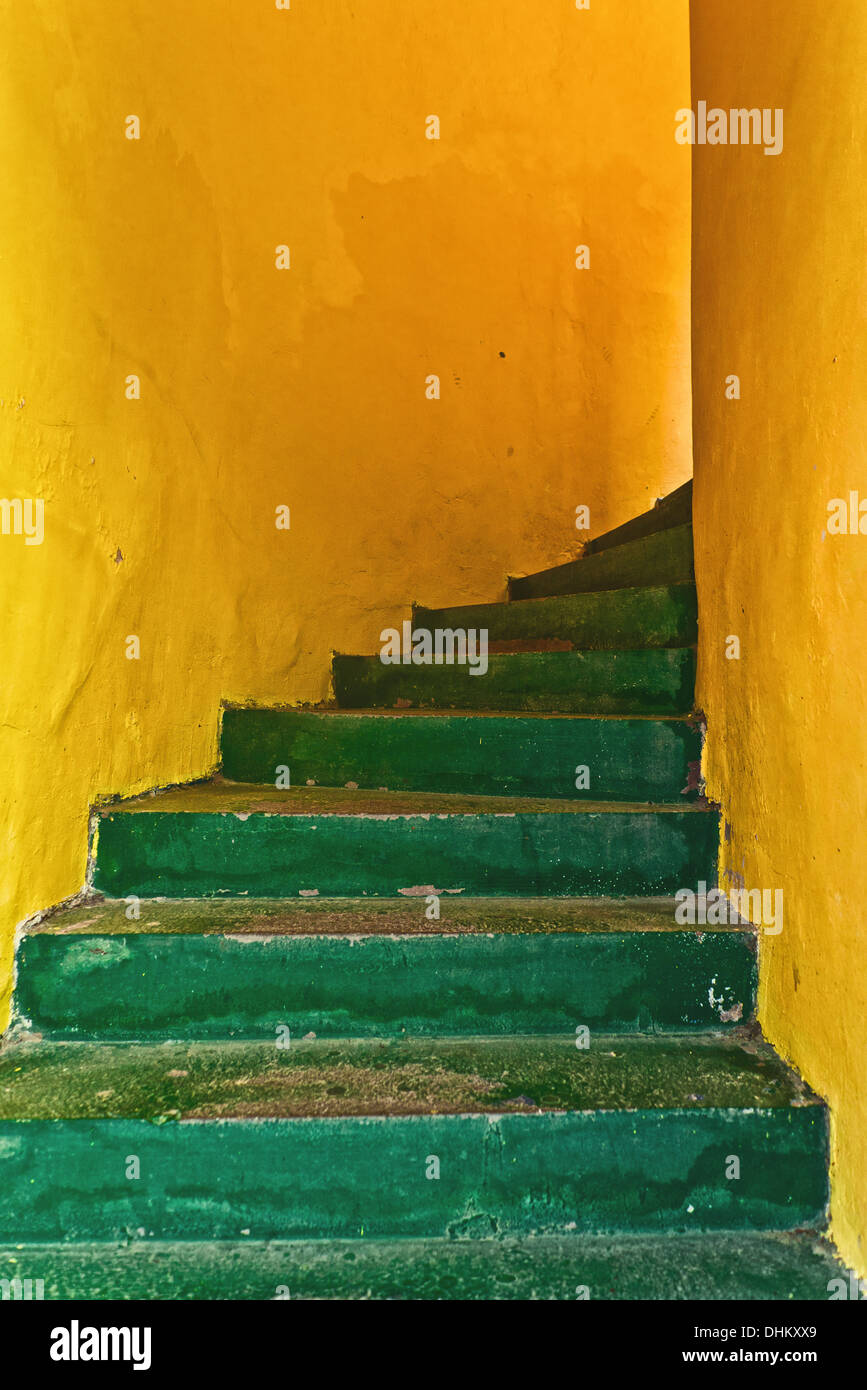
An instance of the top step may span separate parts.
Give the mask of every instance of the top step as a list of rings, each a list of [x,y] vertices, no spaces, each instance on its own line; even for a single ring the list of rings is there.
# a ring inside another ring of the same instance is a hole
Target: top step
[[[652,584],[692,582],[692,479],[657,502],[653,509],[586,543],[579,559],[522,578],[509,580],[509,597],[514,599],[583,592],[595,589],[630,587]]]
[[[664,498],[658,499],[654,507],[648,511],[590,541],[585,548],[585,555],[596,554],[629,541],[678,526],[692,521],[692,478]]]
[[[694,584],[693,545],[692,525],[686,523],[592,553],[585,553],[574,560],[527,576],[508,579],[508,598],[512,601],[574,594],[666,585]]]

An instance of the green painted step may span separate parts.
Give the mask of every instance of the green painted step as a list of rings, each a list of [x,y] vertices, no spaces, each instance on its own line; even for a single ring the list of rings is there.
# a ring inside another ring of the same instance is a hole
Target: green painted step
[[[665,497],[658,499],[652,509],[586,543],[584,554],[591,555],[648,535],[668,530],[692,521],[692,502],[693,480],[691,479]]]
[[[204,917],[201,936],[155,933],[98,935],[45,932],[25,937],[19,950],[16,1008],[42,1035],[58,1038],[121,1039],[271,1038],[284,1025],[296,1036],[340,1037],[535,1034],[571,1033],[579,1023],[601,1031],[681,1030],[731,1025],[751,1016],[755,989],[755,938],[741,933],[631,931],[392,936],[377,935],[236,937],[223,934]],[[358,930],[348,919],[344,931]]]
[[[654,585],[682,585],[694,583],[693,546],[692,525],[686,523],[602,550],[597,553],[584,554],[569,562],[526,576],[508,578],[508,596],[511,601],[610,589],[632,588]]]
[[[318,784],[494,795],[663,801],[677,799],[689,784],[695,785],[701,757],[701,735],[697,726],[685,720],[439,714],[435,713],[313,712],[298,710],[226,708],[223,713],[221,741],[223,775],[233,781],[275,784],[279,767],[288,767],[293,785]],[[576,790],[576,768],[587,767],[589,787]]]
[[[108,807],[99,817],[94,888],[111,897],[193,897],[250,892],[260,896],[376,896],[460,892],[476,895],[627,896],[666,894],[714,880],[719,838],[718,814],[700,802],[670,807],[641,804],[443,796],[431,793],[376,793],[307,787],[288,791],[216,781]]]
[[[150,1242],[0,1246],[0,1280],[43,1280],[45,1300],[450,1300],[575,1301],[579,1294],[592,1300],[804,1300],[827,1301],[838,1279],[849,1285],[849,1273],[828,1241],[815,1232],[715,1232],[710,1235],[546,1236],[454,1240],[442,1239],[310,1241]]]
[[[519,710],[598,715],[684,715],[692,710],[694,697],[695,651],[690,647],[608,652],[600,651],[519,652],[489,656],[486,673],[474,676],[470,665],[384,665],[379,656],[336,655],[333,659],[333,681],[337,705],[351,709],[411,706],[465,710]]]
[[[776,1229],[822,1226],[827,1206],[827,1126],[825,1109],[767,1047],[753,1038],[599,1039],[583,1052],[569,1039],[298,1042],[285,1049],[254,1043],[117,1045],[20,1043],[0,1053],[0,1241],[13,1242],[139,1238],[166,1240],[310,1239]],[[725,1177],[732,1154],[740,1159],[740,1179]],[[128,1178],[131,1155],[138,1159],[140,1177]]]
[[[632,650],[689,646],[697,641],[697,599],[694,584],[608,590],[505,603],[494,603],[442,608],[414,607],[412,621],[413,631],[433,633],[438,630],[486,631],[489,649],[511,643],[522,644],[523,649],[555,643],[577,650]]]
[[[385,898],[275,899],[247,897],[211,899],[142,899],[136,907],[121,899],[106,899],[94,894],[29,926],[28,935],[46,933],[107,935],[145,933],[201,934],[208,931],[236,935],[387,934],[391,935],[500,933],[615,932],[650,931],[661,932],[682,931],[675,919],[676,901],[672,898],[479,898],[448,894],[439,900],[440,919],[429,918],[426,897]],[[714,933],[729,931],[753,932],[748,921],[705,928]]]

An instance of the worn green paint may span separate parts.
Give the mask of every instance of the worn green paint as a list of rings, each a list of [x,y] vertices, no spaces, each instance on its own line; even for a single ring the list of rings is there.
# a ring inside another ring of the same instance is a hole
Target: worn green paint
[[[594,554],[584,554],[569,562],[524,577],[511,577],[508,582],[508,596],[511,601],[600,590],[629,588],[653,585],[678,585],[694,583],[692,526],[688,523],[629,541]]]
[[[586,1286],[591,1301],[664,1300],[828,1300],[830,1282],[850,1274],[818,1232],[744,1232],[735,1235],[717,1231],[710,1235],[546,1236],[451,1240],[440,1238],[395,1240],[182,1242],[146,1242],[0,1246],[0,1279],[42,1279],[45,1300],[271,1300],[288,1297],[292,1300],[469,1300],[575,1301],[577,1287]]]
[[[773,1109],[471,1115],[428,1114],[410,1117],[152,1123],[136,1119],[0,1122],[4,1180],[0,1193],[0,1231],[4,1240],[116,1239],[141,1233],[160,1240],[259,1238],[405,1237],[620,1231],[775,1229],[822,1224],[827,1202],[825,1113],[817,1107]],[[733,1152],[741,1158],[742,1176],[736,1183],[725,1179],[726,1156]],[[127,1155],[138,1156],[142,1176],[133,1182],[126,1177]],[[431,1155],[440,1161],[440,1181],[425,1177]]]
[[[413,610],[413,628],[432,633],[439,629],[487,631],[487,643],[554,641],[570,644],[576,650],[628,650],[689,646],[697,641],[697,592],[692,584],[621,589],[565,595],[516,602],[483,604],[434,609],[418,607]]]
[[[497,936],[327,937],[272,936],[255,940],[215,935],[70,936],[45,933],[25,938],[20,952],[16,1008],[44,1036],[106,1039],[272,1037],[278,1025],[288,1025],[295,1038],[313,1030],[319,1038],[455,1034],[570,1033],[578,1021],[594,1029],[621,1031],[718,1027],[748,1018],[753,1008],[755,961],[751,938],[734,934],[706,935],[686,932],[582,933]]]
[[[769,1049],[746,1038],[630,1039],[597,1036],[583,1053],[570,1038],[327,1043],[158,1045],[18,1044],[0,1053],[0,1239],[14,1240],[113,1239],[142,1232],[155,1239],[320,1238],[623,1230],[773,1229],[822,1223],[827,1199],[826,1111]],[[725,1179],[725,1160],[733,1152],[741,1157],[741,1180]],[[440,1158],[440,1181],[425,1177],[430,1154]],[[126,1178],[129,1154],[140,1159],[141,1179]]]
[[[400,813],[322,815],[189,812],[112,813],[100,818],[94,886],[109,895],[189,897],[250,892],[279,898],[299,895],[374,896],[427,892],[509,895],[609,895],[674,894],[679,888],[714,881],[718,842],[718,817],[714,811],[644,809],[639,811],[554,811],[482,814]]]
[[[594,1297],[823,1297],[840,1268],[812,1236],[756,1236],[758,1230],[823,1224],[828,1210],[826,1109],[751,1031],[735,1025],[754,1000],[754,934],[742,931],[677,932],[669,900],[516,899],[509,894],[654,893],[714,880],[718,817],[682,795],[699,737],[689,723],[649,717],[684,714],[692,706],[695,618],[688,486],[646,516],[593,541],[580,561],[512,584],[510,594],[539,600],[414,613],[417,626],[487,627],[491,642],[528,647],[570,643],[581,650],[493,655],[487,677],[470,677],[468,667],[383,667],[377,658],[335,658],[335,687],[339,703],[503,710],[483,717],[227,711],[223,742],[225,770],[270,782],[278,764],[309,781],[348,783],[350,788],[202,785],[104,810],[97,840],[96,886],[143,898],[138,922],[127,921],[124,902],[86,899],[27,935],[20,950],[16,1007],[53,1041],[17,1039],[0,1053],[0,1240],[64,1244],[0,1249],[0,1277],[44,1278],[55,1297],[270,1297],[288,1282],[295,1297],[569,1298],[585,1282]],[[301,893],[410,895],[399,899],[285,900]],[[424,917],[425,894],[440,890],[441,920]],[[665,1232],[664,1239],[591,1236],[593,1232]],[[576,793],[573,768],[590,766],[591,787]],[[590,1051],[575,1048],[577,1025],[591,1028]],[[739,1181],[725,1178],[730,1153],[742,1160]],[[202,900],[147,900],[153,894],[203,894]],[[520,710],[594,718],[522,718]],[[128,1155],[140,1158],[141,1178],[127,1178]],[[428,1181],[431,1154],[440,1161],[439,1181]],[[148,1246],[108,1244],[142,1235]]]
[[[682,715],[691,712],[694,697],[695,653],[691,647],[609,652],[593,651],[519,652],[489,656],[486,674],[474,677],[468,665],[385,665],[378,656],[334,656],[333,679],[337,704],[344,708],[393,708],[402,705],[473,710],[486,709],[605,715]]]
[[[124,900],[90,895],[28,927],[28,933],[124,935],[142,933],[202,934],[210,932],[263,935],[278,934],[359,934],[522,933],[671,931],[682,930],[675,921],[676,901],[671,898],[477,898],[448,894],[439,899],[440,919],[428,918],[425,898],[369,899],[276,899],[247,897],[211,899],[141,899],[137,910]],[[755,941],[755,929],[748,922],[701,927],[703,933],[712,934],[737,931]]]
[[[689,783],[690,766],[701,761],[701,738],[697,726],[685,720],[637,719],[601,719],[512,715],[506,717],[419,713],[351,713],[229,708],[223,712],[221,743],[223,772],[227,779],[275,784],[278,767],[288,767],[294,784],[313,782],[340,787],[350,782],[369,788],[413,789],[444,793],[648,801],[675,800]],[[589,768],[589,787],[576,789],[576,767]]]
[[[584,554],[594,554],[635,539],[672,528],[692,521],[692,478],[667,496],[658,500],[653,508],[588,542]]]
[[[819,1102],[751,1028],[673,1037],[591,1034],[589,1049],[578,1049],[572,1022],[563,1037],[348,1039],[292,1039],[288,1047],[276,1047],[276,1037],[264,1042],[174,1042],[142,1044],[20,1041],[0,1053],[0,1120],[321,1117],[439,1113],[524,1113],[536,1110],[602,1110],[815,1107]]]

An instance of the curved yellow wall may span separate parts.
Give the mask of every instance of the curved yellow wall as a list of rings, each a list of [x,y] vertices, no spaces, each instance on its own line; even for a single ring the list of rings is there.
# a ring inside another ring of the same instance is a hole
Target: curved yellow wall
[[[778,0],[693,0],[693,97],[721,107],[784,108],[784,150],[774,158],[753,147],[696,147],[694,165],[694,524],[700,611],[699,701],[708,716],[707,774],[710,796],[722,801],[731,836],[723,848],[727,882],[784,890],[784,931],[760,938],[760,1010],[764,1031],[831,1103],[833,1136],[832,1219],[841,1254],[863,1273],[867,1267],[867,920],[867,719],[867,619],[867,535],[830,535],[827,504],[856,490],[867,501],[867,217],[864,131],[867,126],[867,9],[862,0],[837,0],[832,7]],[[741,400],[726,400],[724,382],[731,373],[741,377]],[[729,635],[740,637],[740,660],[725,659]]]
[[[365,650],[407,602],[498,598],[506,573],[553,564],[576,552],[575,506],[590,505],[593,535],[636,514],[689,476],[689,167],[671,138],[669,112],[688,100],[687,2],[527,5],[524,0],[292,0],[292,7],[211,0],[32,0],[5,7],[0,113],[4,191],[0,211],[0,496],[45,499],[45,542],[0,535],[2,844],[0,926],[6,986],[14,924],[83,884],[88,806],[97,797],[197,777],[214,765],[219,699],[289,702],[326,696],[331,648]],[[591,269],[574,269],[577,244],[590,245]],[[126,377],[141,377],[141,399],[125,399]],[[292,268],[276,270],[275,247],[286,243]],[[275,528],[277,506],[290,506],[291,530]],[[426,400],[425,379],[440,376],[441,399]],[[440,140],[425,139],[427,116],[440,117]],[[141,139],[124,137],[128,116],[140,117]],[[129,635],[140,637],[140,659],[126,659]]]

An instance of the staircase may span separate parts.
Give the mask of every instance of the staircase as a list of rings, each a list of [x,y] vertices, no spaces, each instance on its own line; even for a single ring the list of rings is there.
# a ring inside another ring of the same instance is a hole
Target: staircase
[[[0,1279],[43,1280],[46,1298],[828,1299],[828,1281],[844,1272],[825,1239],[828,1148],[826,1109],[764,1042],[753,1019],[757,947],[751,926],[677,927],[673,894],[715,883],[719,815],[700,795],[701,730],[692,716],[696,629],[689,486],[563,566],[510,582],[508,603],[414,612],[414,628],[488,630],[488,672],[473,678],[466,665],[384,665],[377,656],[334,657],[335,708],[224,711],[221,777],[100,809],[90,894],[32,927],[19,944],[15,1026],[0,1053]]]

